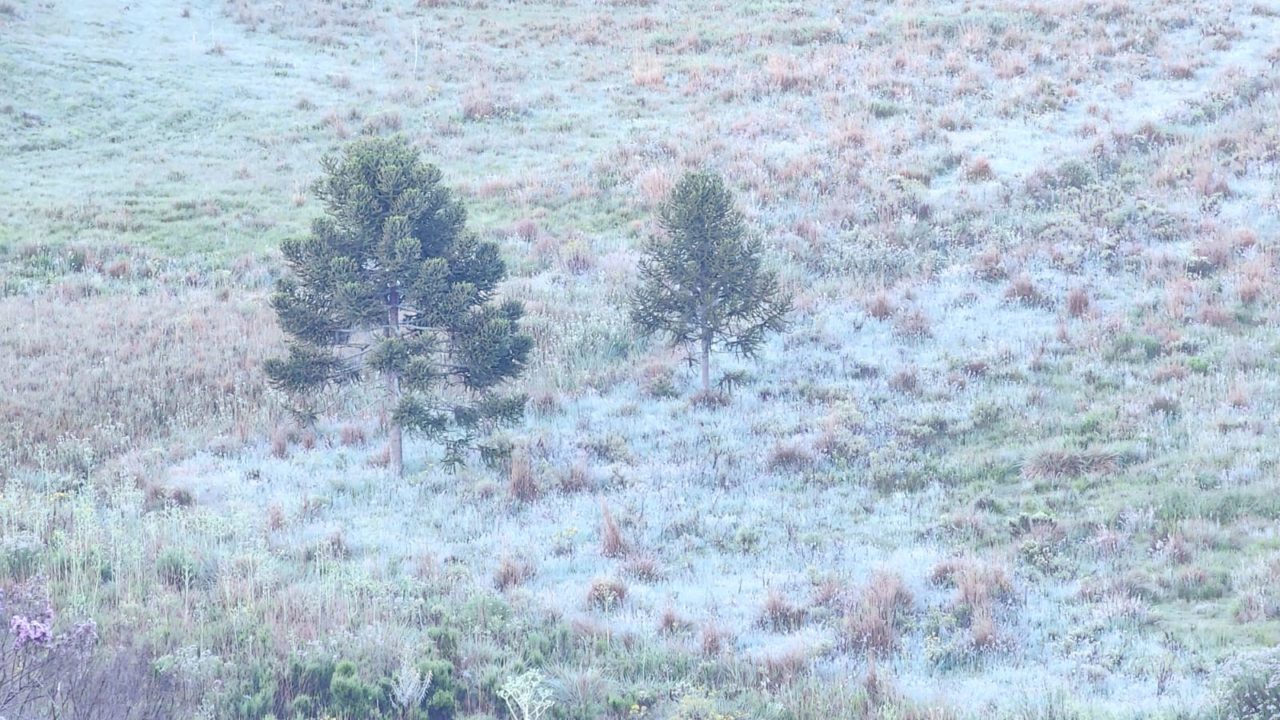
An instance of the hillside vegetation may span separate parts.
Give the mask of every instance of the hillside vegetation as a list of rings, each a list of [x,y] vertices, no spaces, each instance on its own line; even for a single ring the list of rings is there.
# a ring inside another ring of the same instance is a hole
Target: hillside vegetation
[[[1280,7],[1270,0],[857,0],[850,2],[591,0],[0,1],[0,717],[534,718],[543,698],[548,718],[1272,718],[1280,716],[1280,345],[1275,253],[1280,230]],[[468,212],[467,226],[499,245],[509,273],[497,295],[522,302],[533,349],[514,390],[530,396],[523,422],[493,433],[456,468],[433,442],[406,436],[405,479],[390,478],[375,388],[324,395],[312,424],[267,383],[263,363],[286,352],[269,296],[286,267],[278,248],[320,216],[321,158],[366,135],[404,137],[439,169]],[[720,172],[793,306],[786,331],[768,337],[753,360],[714,355],[710,403],[685,352],[642,337],[627,315],[644,244],[658,232],[657,207],[687,170]]]

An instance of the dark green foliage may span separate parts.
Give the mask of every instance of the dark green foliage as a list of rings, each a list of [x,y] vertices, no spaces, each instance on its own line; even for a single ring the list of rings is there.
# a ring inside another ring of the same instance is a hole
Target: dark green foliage
[[[358,675],[356,663],[349,661],[342,661],[336,665],[330,682],[329,693],[331,700],[331,707],[341,716],[355,718],[378,717],[388,704],[389,699],[381,686],[368,684],[362,681]]]
[[[314,698],[309,695],[303,694],[295,697],[289,704],[289,717],[294,718],[309,718],[317,715],[318,707]]]
[[[365,138],[351,143],[340,156],[324,158],[325,178],[316,186],[326,214],[314,222],[309,237],[284,242],[282,251],[291,273],[280,281],[272,301],[283,329],[290,335],[289,355],[265,364],[274,387],[296,394],[359,380],[375,372],[388,381],[395,423],[445,440],[451,449],[463,447],[482,423],[519,418],[524,398],[494,395],[494,388],[523,371],[533,340],[518,330],[524,307],[516,301],[496,302],[495,292],[506,271],[495,244],[481,241],[465,228],[466,211],[441,181],[441,174],[402,139]]]
[[[15,542],[5,547],[0,547],[0,568],[4,573],[4,577],[19,582],[24,581],[36,573],[39,567],[40,555],[39,545],[34,542]]]
[[[791,300],[781,292],[776,275],[761,268],[762,245],[759,238],[749,236],[741,213],[735,209],[732,195],[718,175],[702,172],[685,174],[659,209],[659,223],[666,237],[648,244],[640,264],[641,283],[631,298],[631,318],[644,334],[662,333],[674,344],[696,347],[701,355],[703,392],[709,392],[708,355],[717,346],[750,357],[755,353],[768,333],[784,329]]]
[[[288,676],[288,685],[296,696],[308,696],[312,702],[327,702],[332,678],[336,668],[332,661],[321,659],[314,659],[303,662],[295,659],[290,665]]]
[[[258,720],[269,715],[274,705],[276,696],[276,688],[268,673],[258,671],[254,671],[248,685],[254,691],[245,693],[234,699],[232,711],[235,718],[247,720]]]
[[[460,639],[460,633],[456,629],[436,626],[428,629],[427,636],[433,641],[440,656],[448,660],[457,661]]]
[[[188,590],[195,586],[200,576],[200,570],[196,560],[187,553],[181,550],[173,548],[168,548],[159,554],[156,561],[157,571],[162,581],[175,588],[182,590]]]

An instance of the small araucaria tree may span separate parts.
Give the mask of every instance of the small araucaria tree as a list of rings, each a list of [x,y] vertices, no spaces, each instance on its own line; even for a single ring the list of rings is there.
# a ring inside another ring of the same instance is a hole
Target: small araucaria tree
[[[453,460],[486,422],[518,419],[523,411],[524,397],[497,394],[497,386],[522,372],[533,341],[517,327],[524,309],[518,301],[496,302],[495,289],[506,272],[496,246],[465,230],[465,209],[440,182],[440,170],[426,162],[402,139],[369,138],[352,142],[341,155],[324,158],[325,175],[315,189],[326,210],[306,238],[286,241],[281,248],[291,273],[279,281],[272,303],[289,338],[289,356],[267,362],[266,371],[273,386],[290,393],[313,391],[375,375],[384,381],[389,434],[389,464],[397,477],[403,472],[401,430],[419,431],[442,441]]]
[[[709,172],[686,173],[659,208],[659,223],[664,235],[646,245],[640,264],[641,282],[631,298],[631,318],[644,334],[662,333],[674,344],[696,349],[700,363],[702,393],[710,393],[709,355],[717,346],[750,357],[756,352],[768,332],[783,330],[792,301],[781,290],[775,273],[762,269],[762,245],[758,237],[749,236],[741,213],[734,206],[733,198],[720,176]]]

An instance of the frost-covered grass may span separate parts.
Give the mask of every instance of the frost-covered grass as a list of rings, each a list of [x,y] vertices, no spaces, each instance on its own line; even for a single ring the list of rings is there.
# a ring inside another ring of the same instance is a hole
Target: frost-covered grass
[[[283,703],[289,659],[351,659],[369,684],[395,674],[407,646],[422,662],[451,662],[458,715],[504,715],[498,687],[531,666],[546,673],[563,716],[707,717],[713,710],[745,717],[922,716],[1211,717],[1221,689],[1245,713],[1237,670],[1280,641],[1275,268],[1280,212],[1279,14],[1265,3],[1171,2],[961,3],[468,3],[0,3],[0,145],[7,160],[0,174],[0,416],[0,582],[45,588],[60,619],[96,619],[105,642],[138,650],[224,715],[274,680]],[[526,422],[490,438],[511,460],[444,471],[431,445],[411,442],[406,482],[385,478],[377,416],[352,395],[336,398],[317,427],[296,427],[259,369],[282,345],[267,302],[279,239],[303,232],[319,208],[307,192],[323,154],[358,133],[404,132],[443,170],[472,213],[472,227],[501,241],[512,275],[503,292],[524,301],[538,350],[521,385],[532,397]],[[698,405],[683,354],[637,340],[622,307],[654,206],[686,168],[722,170],[797,301],[792,325],[752,362],[716,357],[729,403]]]

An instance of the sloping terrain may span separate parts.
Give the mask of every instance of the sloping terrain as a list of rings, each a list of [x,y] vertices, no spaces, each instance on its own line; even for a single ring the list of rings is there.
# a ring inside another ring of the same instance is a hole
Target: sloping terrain
[[[1258,708],[1232,682],[1280,641],[1280,564],[1274,247],[1280,225],[1280,10],[1265,2],[698,3],[316,2],[299,3],[0,2],[0,417],[0,588],[46,595],[58,618],[96,620],[103,646],[154,659],[171,693],[212,716],[359,714],[350,706],[301,707],[289,663],[352,660],[369,686],[396,674],[400,657],[450,664],[433,682],[457,716],[506,715],[496,688],[529,667],[546,675],[560,716],[747,717],[1236,717]],[[487,439],[510,458],[446,470],[430,443],[410,441],[408,479],[387,479],[376,410],[358,391],[333,398],[317,426],[299,427],[260,369],[284,347],[267,302],[283,238],[302,234],[321,209],[309,192],[324,156],[355,136],[400,133],[411,139],[465,200],[472,229],[501,242],[511,275],[502,292],[525,303],[537,351],[520,387],[531,396],[525,422]],[[683,352],[638,339],[624,312],[640,244],[654,232],[653,209],[684,170],[722,171],[796,301],[790,330],[771,339],[757,361],[715,357],[727,405],[698,404]]]

